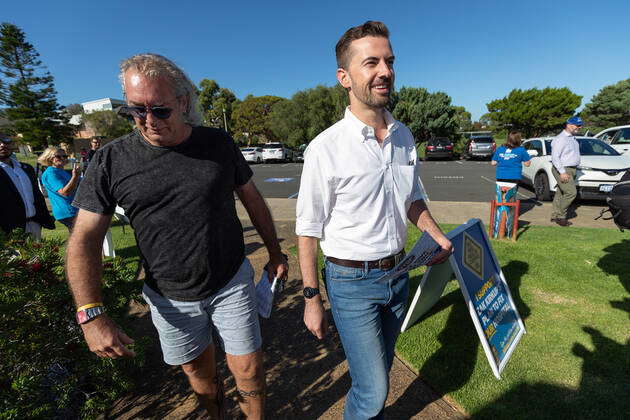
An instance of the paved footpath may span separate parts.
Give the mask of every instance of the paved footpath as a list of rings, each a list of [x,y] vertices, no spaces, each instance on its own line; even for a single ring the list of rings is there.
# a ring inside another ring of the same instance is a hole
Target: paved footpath
[[[282,247],[289,256],[290,270],[282,300],[269,319],[262,322],[268,390],[267,417],[273,419],[341,419],[345,395],[351,383],[340,342],[333,325],[326,339],[318,342],[305,328],[302,321],[303,302],[298,264],[294,253],[295,241],[294,230],[295,200],[283,199],[267,199],[275,220]],[[143,305],[135,305],[132,312],[136,317],[134,337],[150,336],[154,343],[147,353],[147,373],[140,387],[118,402],[101,418],[112,419],[206,419],[179,369],[166,366],[162,361],[157,338],[146,309]],[[452,402],[435,391],[399,360],[395,359],[391,374],[390,393],[386,407],[386,417],[392,419],[458,419],[467,418],[466,414]],[[464,203],[430,202],[429,206],[437,222],[459,224],[471,218],[480,218],[487,224],[490,206],[486,203]],[[239,204],[238,211],[244,226],[247,255],[259,276],[268,256],[262,242],[243,209]],[[549,221],[550,203],[538,206],[532,205],[526,206],[521,218],[522,225],[554,225]],[[615,228],[611,221],[593,220],[599,212],[597,207],[583,206],[577,209],[578,216],[572,219],[574,226]],[[226,369],[223,355],[218,354],[219,368],[225,380],[231,418],[238,418],[239,411],[234,400],[235,386]]]

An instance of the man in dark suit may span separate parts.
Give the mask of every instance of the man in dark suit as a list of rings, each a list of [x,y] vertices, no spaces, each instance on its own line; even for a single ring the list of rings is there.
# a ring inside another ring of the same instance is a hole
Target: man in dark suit
[[[10,138],[0,136],[0,204],[0,228],[7,233],[16,228],[22,228],[38,240],[41,236],[41,226],[50,229],[55,229],[54,220],[48,210],[43,196],[39,188],[35,172],[32,166],[18,161],[13,156],[13,144]]]

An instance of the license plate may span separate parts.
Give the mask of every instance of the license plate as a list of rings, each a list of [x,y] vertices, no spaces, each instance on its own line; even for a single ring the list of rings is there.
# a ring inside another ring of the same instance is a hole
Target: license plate
[[[599,191],[602,192],[609,192],[612,190],[613,186],[612,184],[604,184],[599,186]]]

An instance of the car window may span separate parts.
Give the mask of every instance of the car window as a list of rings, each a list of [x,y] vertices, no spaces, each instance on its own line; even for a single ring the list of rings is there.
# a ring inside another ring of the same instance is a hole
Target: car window
[[[272,149],[281,148],[283,147],[281,143],[270,143],[263,145],[262,149]]]
[[[552,140],[545,140],[545,145],[546,155],[551,155],[552,151]]]
[[[603,141],[610,142],[613,137],[617,134],[619,130],[610,130],[612,131],[608,131],[600,135],[598,138]]]
[[[630,127],[618,131],[617,134],[611,144],[630,144]]]
[[[256,148],[257,153],[258,152],[262,152],[263,149],[261,147],[257,147],[259,148]]]
[[[493,138],[491,137],[475,137],[477,138],[472,138],[471,140],[478,143],[493,143]]]
[[[538,152],[538,156],[542,156],[543,155],[542,142],[539,140],[531,140],[533,141],[526,142],[524,146],[526,150],[535,150]]]
[[[581,155],[590,156],[606,155],[611,156],[618,156],[619,154],[616,150],[607,144],[599,140],[591,139],[579,139],[580,153]]]
[[[249,152],[255,150],[252,148],[242,148],[241,151]]]

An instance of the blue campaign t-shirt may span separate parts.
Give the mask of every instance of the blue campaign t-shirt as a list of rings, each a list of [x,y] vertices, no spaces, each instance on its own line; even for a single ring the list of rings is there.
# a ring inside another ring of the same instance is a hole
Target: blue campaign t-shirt
[[[53,215],[56,220],[59,220],[74,217],[78,211],[77,208],[72,206],[71,204],[74,198],[74,193],[66,197],[58,193],[57,191],[67,185],[71,178],[71,174],[62,169],[55,168],[51,166],[46,169],[42,176],[42,183],[47,191],[52,208]]]
[[[513,149],[509,149],[505,146],[500,146],[495,152],[491,160],[497,161],[496,176],[497,179],[521,179],[522,167],[522,162],[530,161],[531,157],[522,146]]]

